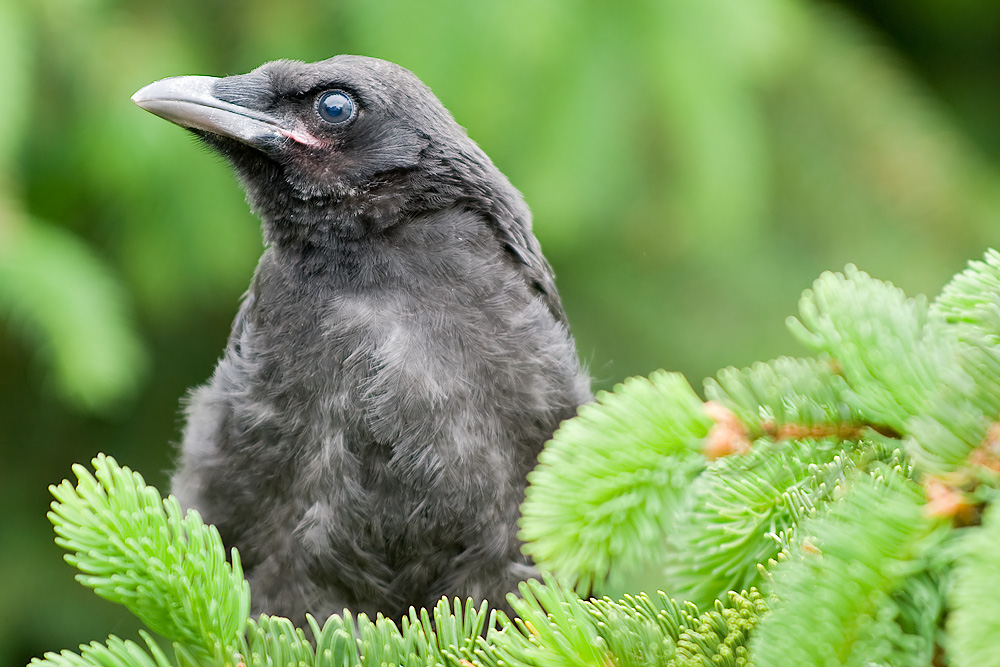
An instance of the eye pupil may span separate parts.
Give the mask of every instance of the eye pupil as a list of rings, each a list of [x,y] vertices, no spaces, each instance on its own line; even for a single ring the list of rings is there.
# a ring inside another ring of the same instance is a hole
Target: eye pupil
[[[325,92],[319,99],[317,107],[320,117],[326,121],[333,124],[342,124],[352,119],[354,115],[355,105],[352,99],[344,93],[339,91]]]

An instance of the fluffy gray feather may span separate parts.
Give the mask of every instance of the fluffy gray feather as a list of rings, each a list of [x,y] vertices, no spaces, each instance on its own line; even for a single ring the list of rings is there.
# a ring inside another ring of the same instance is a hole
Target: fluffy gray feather
[[[192,130],[232,163],[262,224],[267,245],[235,321],[226,349],[210,381],[190,394],[174,494],[218,527],[226,544],[238,547],[250,582],[254,611],[300,618],[307,611],[321,617],[344,609],[399,617],[411,606],[430,606],[443,595],[488,599],[496,605],[534,570],[520,550],[516,524],[527,473],[556,426],[590,398],[589,379],[581,369],[550,269],[531,230],[530,214],[520,195],[424,85],[406,69],[374,58],[340,56],[314,64],[277,60],[244,75],[223,78],[179,77],[150,84],[133,97],[138,105]],[[324,94],[338,90],[351,102],[351,119],[332,124],[318,112]]]

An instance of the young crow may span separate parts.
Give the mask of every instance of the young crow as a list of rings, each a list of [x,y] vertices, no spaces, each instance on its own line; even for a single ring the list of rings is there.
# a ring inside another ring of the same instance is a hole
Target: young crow
[[[531,216],[522,198],[425,85],[398,65],[366,57],[340,56],[317,63],[274,61],[244,75],[224,77],[182,76],[159,81],[137,91],[132,100],[144,109],[190,130],[231,162],[262,225],[266,248],[239,311],[225,350],[210,381],[189,395],[179,468],[172,480],[173,494],[219,528],[225,543],[238,548],[251,585],[254,611],[299,618],[308,611],[320,618],[345,609],[400,618],[410,606],[429,606],[443,595],[486,599],[503,609],[505,595],[534,572],[515,535],[526,475],[553,429],[590,398],[589,379],[581,369],[550,269],[531,230]]]

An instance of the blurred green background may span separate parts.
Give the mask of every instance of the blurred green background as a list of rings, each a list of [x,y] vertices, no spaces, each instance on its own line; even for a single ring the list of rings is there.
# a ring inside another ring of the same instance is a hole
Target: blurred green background
[[[180,0],[0,0],[0,453],[0,664],[22,665],[33,655],[135,630],[130,616],[77,586],[50,537],[47,486],[69,475],[71,466],[103,450],[164,488],[179,430],[178,400],[210,374],[261,249],[258,226],[226,166],[179,129],[138,109],[128,99],[141,85],[169,75],[241,73],[274,58],[317,60],[339,53],[360,53],[398,61],[426,81],[525,196],[534,210],[536,231],[553,266],[579,345],[599,387],[662,367],[685,372],[694,383],[723,366],[801,352],[783,326],[799,295],[823,271],[852,263],[909,291],[934,294],[967,260],[1000,243],[1000,4],[975,0],[858,0],[836,3],[807,0],[452,1],[356,0]]]

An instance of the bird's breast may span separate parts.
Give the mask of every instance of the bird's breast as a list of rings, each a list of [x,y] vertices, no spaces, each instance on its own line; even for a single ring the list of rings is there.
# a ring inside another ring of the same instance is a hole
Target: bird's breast
[[[270,331],[256,331],[255,363],[246,368],[256,376],[238,384],[258,388],[257,416],[269,415],[269,456],[307,462],[308,486],[327,489],[339,478],[352,475],[371,492],[378,489],[422,489],[488,483],[489,476],[507,477],[518,451],[505,442],[518,439],[519,410],[541,368],[529,371],[517,360],[531,351],[522,349],[523,337],[483,316],[442,299],[433,309],[422,306],[407,294],[341,294],[314,302],[311,317],[272,317]]]
[[[444,219],[456,228],[414,225],[378,246],[341,248],[352,253],[352,260],[332,262],[342,270],[318,285],[315,278],[295,276],[290,258],[270,251],[262,259],[242,331],[234,333],[228,372],[243,375],[229,385],[252,393],[234,395],[233,439],[248,445],[242,449],[266,471],[285,470],[301,497],[369,511],[410,515],[449,516],[433,509],[504,501],[516,507],[523,480],[543,443],[586,395],[571,339],[476,219],[457,215]]]

